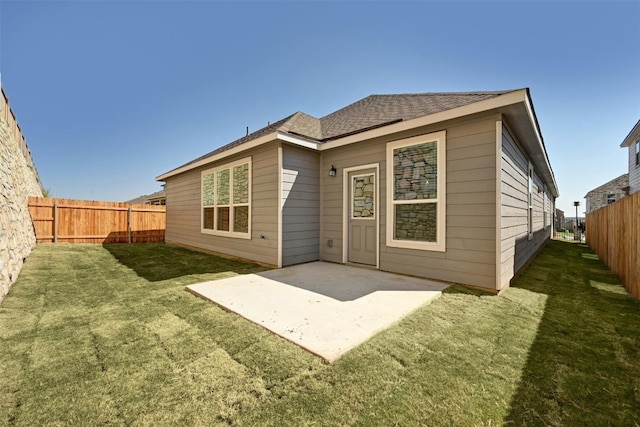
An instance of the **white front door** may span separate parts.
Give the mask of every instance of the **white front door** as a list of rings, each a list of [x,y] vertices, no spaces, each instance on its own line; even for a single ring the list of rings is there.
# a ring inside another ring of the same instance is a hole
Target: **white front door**
[[[377,230],[377,219],[378,215],[377,208],[377,180],[376,169],[364,169],[348,173],[349,205],[347,223],[348,221],[348,262],[376,266],[378,241]]]

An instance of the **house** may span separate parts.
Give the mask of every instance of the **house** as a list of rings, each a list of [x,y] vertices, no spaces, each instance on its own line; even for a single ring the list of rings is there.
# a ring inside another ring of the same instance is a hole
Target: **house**
[[[590,191],[584,196],[586,200],[586,213],[589,213],[614,202],[628,195],[629,193],[629,174],[624,174]]]
[[[154,205],[166,205],[166,190],[164,189],[147,196],[147,204]]]
[[[500,291],[549,239],[558,191],[528,89],[506,91],[385,95],[371,95],[320,119],[298,112],[157,177],[167,185],[167,242],[279,267],[318,260],[371,267],[385,271],[462,284],[495,292]]]
[[[628,147],[628,181],[629,189],[628,194],[632,194],[636,192],[640,191],[640,119],[638,121],[621,144],[621,147]]]
[[[166,205],[166,191],[167,190],[163,189],[150,195],[143,195],[133,199],[127,201],[124,203],[135,204],[139,204],[162,205]]]

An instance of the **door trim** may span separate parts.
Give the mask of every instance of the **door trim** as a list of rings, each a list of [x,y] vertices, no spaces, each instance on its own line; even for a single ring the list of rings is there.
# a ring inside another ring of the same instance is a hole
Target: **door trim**
[[[369,169],[375,169],[376,180],[375,197],[374,201],[376,214],[375,218],[376,236],[376,259],[375,268],[379,270],[380,248],[380,210],[379,206],[380,194],[380,183],[379,162],[347,168],[343,168],[343,209],[342,216],[343,220],[342,247],[342,264],[348,264],[349,225],[350,187],[349,173]]]

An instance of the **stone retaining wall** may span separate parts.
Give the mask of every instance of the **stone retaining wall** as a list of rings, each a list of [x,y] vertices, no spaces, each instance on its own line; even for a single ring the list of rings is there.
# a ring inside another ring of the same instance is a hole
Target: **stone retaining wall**
[[[15,126],[11,129],[8,122],[0,117],[0,264],[0,304],[10,287],[16,280],[24,262],[36,243],[34,228],[28,209],[28,196],[42,196],[42,192],[35,167],[29,164],[16,141]]]

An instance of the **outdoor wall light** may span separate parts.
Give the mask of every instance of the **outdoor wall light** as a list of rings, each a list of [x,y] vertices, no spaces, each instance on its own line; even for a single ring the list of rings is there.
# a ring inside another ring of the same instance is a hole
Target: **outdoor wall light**
[[[334,165],[332,165],[329,171],[329,176],[334,177],[336,176],[337,172],[337,170]]]

